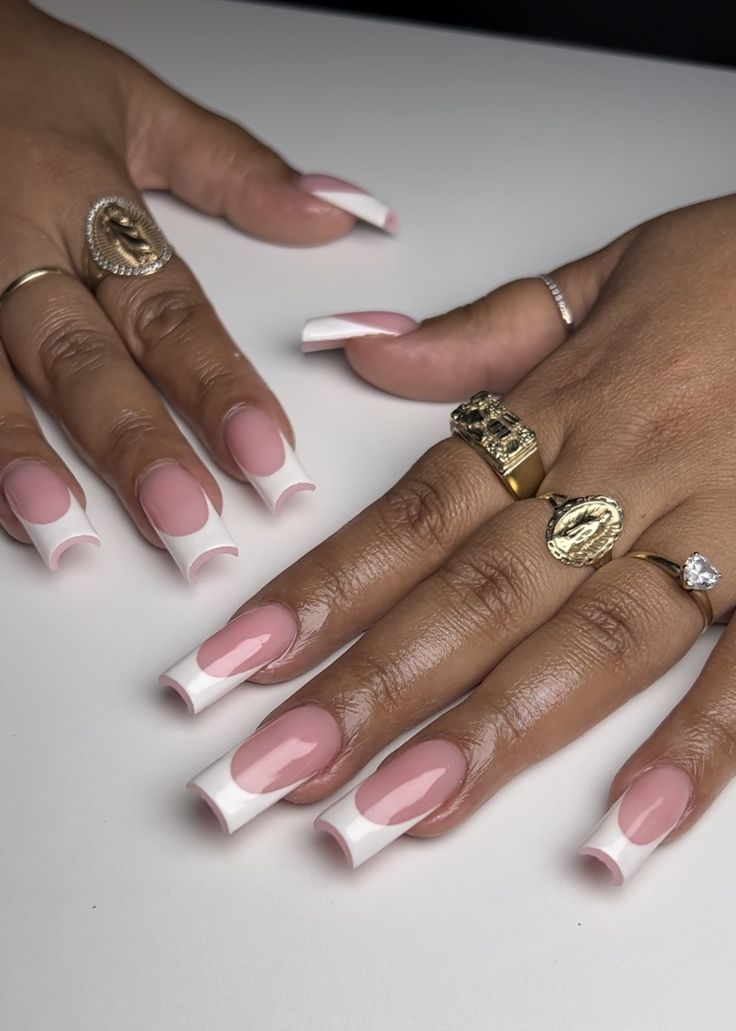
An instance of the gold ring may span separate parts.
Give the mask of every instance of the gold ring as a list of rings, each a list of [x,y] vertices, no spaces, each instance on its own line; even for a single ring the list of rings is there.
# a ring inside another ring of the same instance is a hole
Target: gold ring
[[[680,587],[689,595],[699,608],[704,620],[703,633],[713,623],[713,607],[707,592],[714,588],[723,576],[718,569],[712,565],[706,557],[697,552],[692,553],[682,565],[658,555],[644,551],[630,552],[629,557],[644,560],[656,566],[677,582]]]
[[[151,215],[137,204],[119,196],[107,196],[99,199],[92,205],[86,217],[86,239],[89,251],[88,272],[89,287],[94,291],[106,274],[125,277],[134,277],[150,275],[160,271],[171,259],[173,251],[160,228]]]
[[[10,283],[0,294],[0,309],[12,293],[29,283],[48,275],[67,275],[71,274],[64,269],[56,267],[39,267],[23,274]]]
[[[612,498],[602,495],[593,495],[573,498],[551,493],[540,496],[551,503],[554,510],[547,527],[546,534],[547,547],[554,558],[565,564],[578,567],[589,565],[597,569],[611,559],[613,549],[622,531],[623,525],[623,512],[620,505]]]
[[[522,423],[519,418],[507,409],[498,396],[482,390],[456,408],[451,415],[451,431],[472,446],[499,477],[514,497],[520,499],[534,497],[544,477],[544,471],[539,453],[536,435],[532,429]]]

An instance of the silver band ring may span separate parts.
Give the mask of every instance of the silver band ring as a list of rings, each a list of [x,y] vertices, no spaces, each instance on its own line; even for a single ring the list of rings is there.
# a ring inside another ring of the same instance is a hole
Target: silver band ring
[[[537,277],[547,288],[556,304],[560,315],[563,322],[569,333],[574,327],[574,319],[569,305],[562,290],[555,280],[547,274],[540,274]]]
[[[10,295],[23,286],[40,278],[50,275],[71,275],[65,269],[54,267],[41,267],[31,270],[18,277],[7,286],[0,294],[0,309]]]

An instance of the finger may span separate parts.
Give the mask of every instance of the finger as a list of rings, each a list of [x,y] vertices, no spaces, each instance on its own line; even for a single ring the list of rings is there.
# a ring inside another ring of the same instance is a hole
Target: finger
[[[11,361],[22,378],[68,432],[75,444],[119,495],[143,535],[153,543],[166,547],[185,576],[193,580],[201,564],[217,553],[237,554],[237,549],[220,520],[221,498],[217,485],[176,428],[161,401],[134,363],[114,330],[86,288],[71,274],[38,279],[10,296],[0,312],[0,329]]]
[[[156,275],[130,279],[108,275],[97,288],[97,299],[146,373],[197,432],[220,465],[233,477],[249,480],[267,506],[276,513],[296,493],[315,490],[314,483],[298,461],[292,447],[293,436],[289,422],[278,401],[229,336],[190,270],[176,257]]]
[[[199,106],[151,77],[133,99],[134,117],[142,128],[134,135],[129,164],[138,189],[165,189],[208,214],[221,215],[249,234],[277,243],[296,245],[320,244],[342,236],[352,228],[357,217],[388,231],[396,231],[396,217],[389,207],[359,187],[327,175],[301,175],[266,145],[235,123]]]
[[[395,606],[414,587],[431,574],[491,514],[511,504],[511,495],[485,464],[465,443],[454,437],[432,448],[393,488],[342,529],[271,582],[236,613],[234,619],[198,649],[183,658],[163,674],[162,682],[176,689],[195,713],[218,699],[242,681],[255,677],[266,665],[269,669],[258,678],[267,683],[288,679],[316,665]],[[254,652],[249,642],[263,639],[262,615],[276,609],[290,613],[289,627],[285,630],[279,616],[267,649]]]
[[[736,773],[736,618],[732,617],[693,688],[624,766],[614,779],[609,801],[612,806],[579,851],[600,860],[611,872],[615,883],[621,884],[632,876],[660,844],[677,837],[693,826]]]
[[[667,670],[690,646],[702,628],[701,614],[687,594],[651,564],[627,556],[613,561],[584,582],[560,611],[512,651],[466,700],[435,721],[389,759],[378,772],[320,816],[320,825],[338,839],[356,866],[406,831],[418,836],[435,836],[459,824],[520,771],[567,744]],[[673,540],[663,520],[645,534],[648,551]]]
[[[15,540],[33,544],[49,569],[56,570],[62,553],[78,543],[89,543],[99,546],[100,539],[86,515],[84,493],[75,478],[46,441],[12,373],[4,350],[0,345],[0,524]]]
[[[405,315],[388,312],[349,313],[308,320],[302,334],[302,350],[311,351],[344,346],[348,362],[359,375],[383,390],[409,398],[437,401],[458,399],[483,388],[504,393],[566,339],[569,332],[547,287],[538,279],[523,279],[503,285],[484,298],[418,325]],[[577,326],[581,325],[635,234],[628,233],[600,251],[553,271],[553,277],[562,289]]]

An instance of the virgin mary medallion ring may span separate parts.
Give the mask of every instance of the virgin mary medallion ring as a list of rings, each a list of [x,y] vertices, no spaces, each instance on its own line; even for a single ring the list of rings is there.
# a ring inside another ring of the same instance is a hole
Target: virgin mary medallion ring
[[[91,260],[90,281],[93,288],[97,286],[106,273],[118,276],[142,276],[154,274],[163,268],[171,259],[173,251],[158,225],[150,214],[139,206],[124,198],[115,196],[108,196],[99,199],[91,206],[86,218],[86,238]]]
[[[505,407],[500,398],[486,391],[480,391],[456,408],[451,415],[451,430],[473,447],[499,477],[515,498],[522,499],[534,497],[544,477],[544,471],[538,449],[536,433]]]
[[[541,495],[552,504],[554,510],[547,527],[546,536],[547,547],[555,559],[567,565],[599,567],[610,560],[613,548],[623,529],[623,513],[619,504],[612,498],[602,495],[594,495],[576,498],[570,498],[555,494]]]

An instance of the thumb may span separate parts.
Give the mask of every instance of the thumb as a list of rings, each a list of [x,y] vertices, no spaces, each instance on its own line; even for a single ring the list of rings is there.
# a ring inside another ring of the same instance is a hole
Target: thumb
[[[350,313],[309,320],[303,329],[302,348],[305,352],[342,347],[353,369],[368,382],[390,393],[418,400],[447,401],[465,397],[483,388],[503,394],[568,338],[568,330],[547,287],[536,277],[506,283],[478,301],[418,324],[407,316],[391,312]],[[576,328],[582,323],[632,239],[635,229],[599,251],[553,271],[552,275],[564,294]]]
[[[147,78],[138,98],[138,114],[132,122],[145,127],[132,139],[128,163],[134,180],[139,189],[164,189],[203,212],[224,217],[249,234],[278,244],[311,245],[329,241],[348,233],[358,218],[392,232],[398,223],[392,210],[360,187],[328,175],[301,175],[265,144],[233,122],[188,100],[154,77]]]

